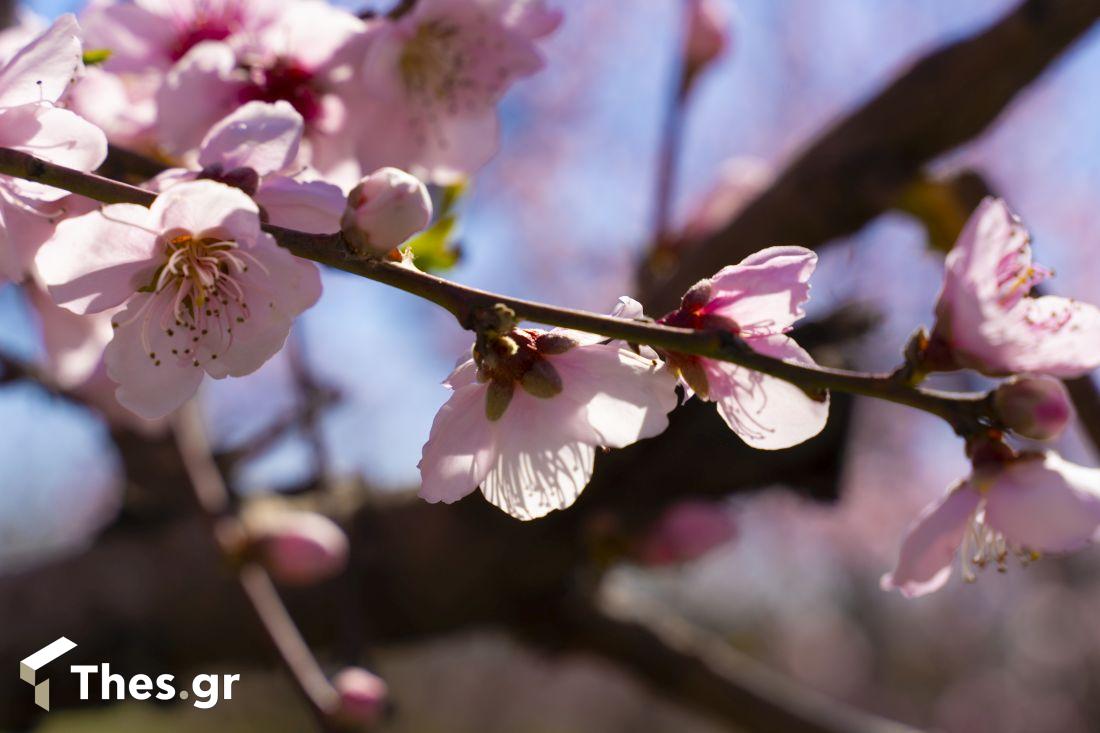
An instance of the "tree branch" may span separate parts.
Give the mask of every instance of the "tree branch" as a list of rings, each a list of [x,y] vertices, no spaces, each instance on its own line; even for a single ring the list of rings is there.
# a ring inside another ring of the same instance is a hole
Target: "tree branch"
[[[1026,0],[983,33],[949,44],[923,58],[871,100],[842,119],[814,141],[774,182],[719,233],[686,255],[676,273],[643,295],[643,301],[660,311],[674,307],[679,298],[696,280],[769,245],[795,243],[813,248],[853,232],[894,205],[903,190],[928,162],[979,135],[1023,89],[1100,18],[1100,0]]]
[[[601,315],[514,298],[462,285],[393,261],[355,258],[341,234],[317,235],[270,225],[263,226],[279,243],[295,255],[350,272],[420,297],[450,311],[464,328],[478,330],[500,304],[507,307],[518,319],[575,329],[633,343],[644,344],[673,353],[688,354],[729,362],[796,384],[806,390],[838,390],[903,404],[942,417],[960,434],[974,433],[997,421],[986,395],[978,393],[951,393],[912,386],[888,374],[875,375],[785,361],[759,354],[734,334],[720,330],[699,331]],[[0,147],[0,173],[55,186],[107,203],[131,203],[150,207],[155,200],[155,193],[93,174],[85,173],[44,161],[21,151]]]

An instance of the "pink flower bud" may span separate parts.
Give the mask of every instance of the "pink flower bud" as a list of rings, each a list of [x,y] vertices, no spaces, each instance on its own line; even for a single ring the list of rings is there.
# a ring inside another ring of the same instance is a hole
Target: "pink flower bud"
[[[281,509],[260,512],[245,518],[245,525],[251,539],[255,557],[262,563],[276,581],[288,585],[310,585],[339,574],[346,565],[348,554],[348,540],[342,529],[331,520],[317,513]]]
[[[388,699],[388,688],[384,680],[363,668],[347,668],[336,675],[332,682],[339,695],[339,708],[336,716],[340,721],[350,726],[368,728],[377,724],[384,715]]]
[[[354,251],[363,256],[381,256],[394,249],[429,224],[432,214],[432,204],[426,188],[422,182],[414,176],[395,168],[387,167],[378,170],[362,180],[349,194],[347,206],[341,220],[342,229],[349,245]]]
[[[647,565],[658,566],[688,562],[703,556],[715,548],[731,540],[736,534],[736,526],[728,510],[721,506],[710,502],[696,501],[683,501],[667,509],[643,539],[636,553],[639,560]]]
[[[728,19],[723,8],[718,0],[688,0],[688,23],[685,50],[685,57],[689,73],[695,73],[715,59],[724,52],[728,44]]]
[[[993,395],[996,413],[1007,428],[1021,436],[1037,440],[1049,440],[1057,437],[1066,427],[1073,416],[1073,409],[1067,391],[1059,379],[1041,376],[1025,376],[1011,379],[998,387]]]

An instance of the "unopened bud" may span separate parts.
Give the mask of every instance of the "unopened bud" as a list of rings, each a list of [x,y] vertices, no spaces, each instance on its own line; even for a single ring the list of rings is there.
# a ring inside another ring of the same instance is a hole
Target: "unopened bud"
[[[327,517],[313,512],[277,509],[258,512],[244,517],[245,526],[249,536],[252,554],[268,571],[276,581],[288,585],[310,585],[339,574],[345,567],[348,555],[348,540],[342,529]]]
[[[728,20],[726,12],[718,0],[687,0],[687,12],[688,16],[685,58],[689,73],[694,74],[721,55],[728,45]]]
[[[429,224],[432,214],[432,204],[425,185],[414,176],[395,168],[387,167],[378,170],[362,180],[349,194],[347,206],[341,220],[341,227],[350,248],[360,256],[381,256],[391,251]]]
[[[1038,440],[1048,440],[1058,437],[1073,417],[1073,409],[1066,389],[1060,380],[1044,376],[1025,376],[1014,378],[1000,385],[994,393],[994,405],[997,415],[1005,427],[1023,437]]]
[[[546,399],[554,397],[562,392],[563,384],[561,376],[549,361],[544,359],[537,359],[522,376],[520,384],[527,393],[537,398]]]
[[[339,696],[339,706],[336,716],[341,723],[349,727],[362,730],[370,728],[378,724],[385,714],[388,703],[388,686],[380,677],[362,668],[347,668],[336,675],[333,680],[333,684]]]

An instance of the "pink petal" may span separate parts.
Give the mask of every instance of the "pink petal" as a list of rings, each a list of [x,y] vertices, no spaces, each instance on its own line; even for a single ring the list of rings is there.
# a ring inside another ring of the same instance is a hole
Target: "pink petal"
[[[49,161],[82,171],[91,171],[102,163],[107,153],[107,141],[103,132],[90,123],[68,110],[44,104],[29,104],[0,111],[0,146],[24,151]],[[69,195],[68,191],[14,178],[5,179],[5,185],[22,197],[42,201],[56,201]]]
[[[87,48],[111,50],[111,56],[102,66],[112,74],[128,74],[144,72],[154,69],[161,72],[167,71],[173,62],[170,52],[179,34],[177,25],[169,20],[172,15],[155,13],[137,3],[107,2],[98,2],[90,4],[80,15]]]
[[[566,508],[574,503],[590,479],[593,471],[595,448],[585,441],[570,440],[568,434],[575,429],[556,415],[564,408],[568,412],[567,402],[556,397],[546,400],[533,397],[518,389],[503,417],[491,426],[496,451],[482,484],[482,493],[488,501],[515,518],[526,521],[544,516],[552,511]]]
[[[719,412],[730,428],[750,446],[760,449],[783,449],[803,442],[819,434],[828,420],[829,400],[817,401],[791,383],[726,362],[701,359],[709,381],[709,399],[716,402]],[[814,363],[809,354],[788,337],[779,335],[751,339],[747,342],[756,351],[776,358],[808,364]]]
[[[457,389],[436,415],[419,464],[422,482],[419,494],[425,501],[453,503],[474,491],[482,481],[489,469],[493,451],[490,423],[485,414],[486,386],[472,383]]]
[[[119,204],[106,207],[101,211],[63,221],[57,226],[54,236],[42,246],[36,258],[36,265],[42,280],[55,302],[77,313],[93,313],[119,305],[148,282],[152,275],[156,236],[150,211],[138,205]]]
[[[1089,541],[1100,525],[1100,470],[1082,467],[1068,462],[1052,452],[1043,457],[1015,462],[1001,472],[989,488],[986,499],[985,517],[988,524],[1004,534],[1011,543],[1042,552],[1064,552],[1080,548]]]
[[[112,338],[111,316],[107,313],[82,316],[55,305],[48,295],[32,285],[27,285],[26,290],[29,302],[37,314],[43,342],[51,367],[51,371],[60,385],[71,388],[86,382],[100,366],[106,345]]]
[[[263,181],[254,198],[267,213],[269,222],[275,225],[320,234],[340,231],[340,219],[347,205],[347,198],[339,187],[322,181],[301,181],[282,176],[275,176]]]
[[[15,55],[0,71],[0,108],[40,102],[57,102],[83,67],[79,27],[73,14],[65,14],[56,19],[50,28]]]
[[[711,278],[712,299],[704,308],[705,313],[730,319],[738,325],[743,336],[762,335],[783,333],[804,315],[803,305],[809,297],[809,281],[817,262],[816,253],[802,247],[785,246],[768,248],[749,256],[739,264],[724,268]]]
[[[180,229],[190,233],[199,238],[208,236],[229,239],[250,244],[258,239],[261,233],[258,206],[252,199],[240,190],[221,183],[208,180],[196,180],[175,185],[159,195],[150,209],[158,230],[164,232]]]
[[[261,177],[285,170],[291,166],[297,157],[304,124],[301,115],[287,102],[279,101],[273,104],[261,102],[249,102],[218,122],[206,136],[202,143],[199,158],[200,166],[220,164],[227,170],[244,166],[255,170]]]
[[[980,356],[985,365],[998,372],[1026,372],[1068,378],[1080,376],[1100,366],[1100,309],[1088,303],[1055,296],[1046,296],[1038,298],[1025,298],[1001,317],[987,320],[979,329],[980,338],[966,346],[973,355]]]
[[[121,405],[147,420],[154,420],[166,416],[180,406],[196,392],[204,374],[202,366],[194,366],[189,357],[171,355],[172,344],[164,330],[156,326],[166,311],[171,309],[171,294],[166,291],[156,295],[142,293],[131,299],[125,308],[115,316],[114,323],[120,324],[115,330],[114,337],[105,349],[104,358],[109,378],[117,383],[116,397]]]
[[[0,285],[5,279],[16,282],[22,281],[31,268],[36,253],[41,245],[54,234],[54,217],[58,212],[54,211],[60,204],[41,205],[48,210],[42,212],[12,200],[0,192]]]
[[[344,45],[366,30],[366,24],[354,15],[323,0],[298,0],[281,4],[277,15],[258,36],[258,47],[267,50],[270,54],[291,58],[311,70],[321,69],[331,62]]]
[[[953,560],[962,542],[971,517],[981,501],[981,495],[967,483],[962,483],[950,489],[945,497],[925,508],[909,529],[902,545],[897,566],[893,572],[882,576],[881,585],[884,590],[897,589],[909,599],[929,593],[941,588],[949,577]]]
[[[601,446],[619,448],[662,433],[668,424],[667,416],[677,405],[676,378],[665,365],[613,344],[594,344],[574,348],[558,356],[550,357],[550,362],[562,377],[563,392],[549,401],[570,400],[583,408],[591,433],[577,436]]]
[[[238,95],[245,82],[236,75],[236,54],[227,44],[216,42],[202,42],[192,49],[170,70],[156,96],[156,102],[159,113],[156,125],[158,138],[162,146],[171,154],[182,155],[197,148],[212,126],[237,107]]]

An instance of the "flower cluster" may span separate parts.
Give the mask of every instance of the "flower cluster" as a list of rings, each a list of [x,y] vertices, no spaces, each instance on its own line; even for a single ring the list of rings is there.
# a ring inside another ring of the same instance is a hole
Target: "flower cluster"
[[[40,320],[58,383],[82,391],[109,416],[123,409],[154,427],[193,396],[204,379],[250,375],[282,348],[295,319],[322,296],[319,267],[281,247],[272,232],[340,246],[334,257],[307,255],[371,274],[388,267],[412,291],[456,287],[420,272],[400,245],[432,223],[432,185],[454,184],[486,163],[497,146],[497,104],[510,85],[542,67],[539,44],[562,20],[543,0],[420,0],[396,15],[360,19],[319,0],[99,0],[77,20],[65,15],[43,31],[20,30],[18,49],[0,46],[0,146],[87,173],[105,161],[108,136],[173,165],[121,199],[151,202],[98,204],[41,183],[0,175],[0,276],[21,282]],[[976,568],[1076,549],[1090,542],[1100,527],[1100,472],[1011,442],[1057,438],[1074,414],[1061,380],[1100,367],[1100,308],[1032,291],[1050,272],[1032,262],[1028,233],[1000,199],[981,203],[949,255],[932,333],[914,340],[905,365],[890,377],[821,369],[790,334],[804,313],[818,256],[797,245],[769,247],[694,284],[674,310],[653,321],[636,301],[623,297],[609,318],[586,314],[555,322],[594,330],[524,328],[510,308],[454,307],[455,314],[477,334],[471,351],[444,383],[452,393],[435,418],[420,464],[424,500],[452,503],[476,491],[513,517],[527,521],[573,505],[591,479],[599,449],[622,448],[662,433],[674,408],[688,398],[714,403],[727,427],[753,449],[784,450],[818,436],[828,423],[831,387],[881,396],[908,389],[906,405],[941,397],[916,389],[926,374],[967,368],[1003,380],[966,422],[942,413],[965,438],[974,471],[919,517],[883,585],[912,597],[942,586],[957,555],[969,580]],[[340,530],[318,519],[282,517],[253,525],[251,553],[284,582],[315,581],[342,569],[347,551]],[[688,560],[734,536],[728,516],[710,506],[671,500],[633,554],[650,565]],[[702,69],[728,43],[712,2],[690,3],[689,62]],[[707,199],[684,244],[714,229],[758,182],[742,170]],[[385,695],[371,677],[351,676],[343,702],[361,718],[379,715]],[[99,50],[102,63],[85,70],[89,50]],[[445,220],[449,199],[436,189]]]

